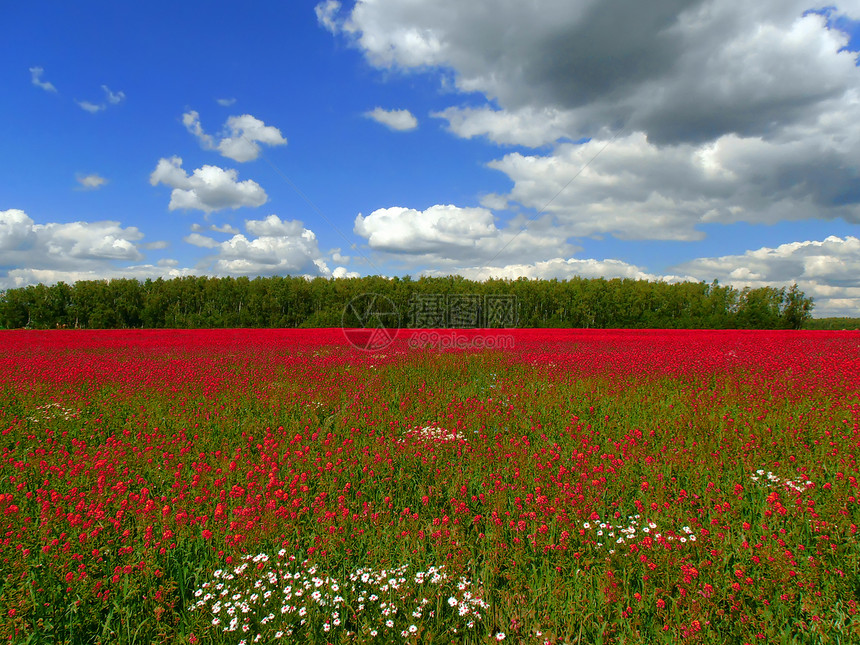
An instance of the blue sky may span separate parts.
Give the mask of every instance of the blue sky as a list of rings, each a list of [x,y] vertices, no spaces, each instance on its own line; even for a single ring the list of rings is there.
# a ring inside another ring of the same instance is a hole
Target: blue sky
[[[1,5],[0,79],[4,89],[0,115],[0,288],[63,280],[189,275],[464,275],[468,277],[616,277],[712,281],[743,287],[797,283],[817,300],[816,315],[860,315],[860,69],[860,5],[854,1],[827,7],[791,0],[656,0],[647,6],[628,0],[492,0],[419,2],[391,0],[255,3],[58,3],[36,1]]]

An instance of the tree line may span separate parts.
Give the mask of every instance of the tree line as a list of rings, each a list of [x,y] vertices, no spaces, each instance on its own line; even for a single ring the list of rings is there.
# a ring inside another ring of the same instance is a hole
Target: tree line
[[[813,330],[829,330],[833,331],[840,330],[860,330],[860,318],[852,317],[828,317],[822,318],[810,319],[804,323],[804,329]]]
[[[330,279],[287,276],[249,278],[188,276],[171,279],[121,279],[33,285],[0,292],[0,328],[18,328],[232,328],[241,327],[276,328],[362,326],[362,313],[387,313],[386,325],[396,321],[401,327],[458,326],[605,328],[685,328],[800,329],[810,318],[814,303],[796,285],[780,288],[769,287],[737,289],[717,283],[672,283],[627,279],[494,279],[478,282],[458,276],[410,278],[374,276]],[[362,298],[362,294],[377,294],[376,299]]]

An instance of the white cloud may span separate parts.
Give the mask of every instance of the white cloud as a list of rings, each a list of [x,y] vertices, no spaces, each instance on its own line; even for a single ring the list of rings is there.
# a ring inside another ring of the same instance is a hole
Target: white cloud
[[[117,221],[59,223],[37,224],[24,212],[18,209],[0,211],[0,246],[4,251],[4,259],[10,264],[40,262],[51,265],[90,260],[139,260],[143,257],[134,244],[144,236],[136,227],[123,228]]]
[[[438,112],[431,113],[432,117],[447,120],[448,130],[461,138],[471,139],[475,137],[484,136],[495,143],[505,145],[521,145],[531,147],[538,147],[552,143],[565,136],[571,129],[571,117],[564,111],[551,107],[537,108],[529,106],[515,111],[494,109],[489,107],[475,108],[450,107]]]
[[[143,257],[139,249],[164,249],[167,242],[142,243],[143,234],[135,227],[125,227],[114,221],[38,224],[21,209],[0,210],[0,289],[13,288],[39,283],[51,284],[61,280],[70,283],[80,280],[97,280],[121,277],[139,279],[193,275],[290,275],[354,277],[358,275],[339,265],[331,270],[320,252],[315,234],[298,221],[282,220],[274,214],[260,220],[245,220],[246,235],[236,233],[222,243],[196,231],[183,238],[187,243],[213,252],[193,268],[184,268],[173,258],[162,258],[155,264],[140,263]],[[222,232],[236,230],[228,226],[213,226],[207,230]]]
[[[155,265],[149,264],[133,265],[121,267],[112,267],[106,266],[88,270],[83,268],[61,269],[18,268],[10,270],[5,278],[0,275],[0,288],[17,288],[40,283],[50,285],[61,281],[70,284],[78,281],[116,279],[120,278],[141,280],[161,278],[168,279],[192,275],[197,275],[193,269],[184,268],[180,269],[175,268],[178,264],[174,259],[161,260]]]
[[[42,80],[42,76],[44,72],[44,68],[38,67],[30,67],[29,70],[31,74],[31,81],[33,85],[49,92],[55,93],[58,91],[52,83]]]
[[[470,279],[483,280],[493,278],[570,279],[575,277],[594,278],[626,278],[642,280],[672,282],[688,281],[709,283],[715,279],[736,289],[768,287],[783,288],[796,283],[805,294],[815,299],[814,316],[857,316],[860,309],[860,239],[852,236],[841,237],[831,236],[823,240],[786,243],[774,248],[765,247],[740,254],[696,259],[674,267],[672,273],[658,274],[636,265],[613,259],[571,258],[557,257],[542,261],[514,263],[498,265],[462,264],[451,267],[420,271],[424,275],[444,276],[455,273]]]
[[[466,266],[456,268],[455,273],[471,280],[486,280],[494,278],[506,279],[515,279],[522,277],[533,279],[551,279],[568,280],[576,277],[595,278],[627,278],[641,280],[657,280],[678,279],[673,276],[658,276],[648,272],[642,268],[619,260],[611,259],[598,260],[594,259],[562,258],[561,257],[532,263],[508,264],[500,266]],[[421,272],[425,275],[438,276],[450,275],[451,271],[430,270]]]
[[[367,239],[371,249],[393,252],[422,253],[437,251],[444,248],[463,247],[472,248],[479,240],[496,237],[498,233],[492,213],[484,208],[462,208],[451,205],[436,205],[422,211],[401,207],[379,208],[366,217],[360,214],[355,218],[354,231]]]
[[[240,231],[231,225],[226,223],[220,226],[213,224],[211,224],[205,227],[198,223],[193,223],[191,226],[191,231],[196,232],[209,231],[222,233],[235,234],[239,233]]]
[[[210,230],[216,232],[224,233],[235,234],[239,233],[239,230],[229,224],[224,224],[220,226],[214,225],[210,225]]]
[[[214,275],[318,275],[329,276],[333,274],[322,257],[315,234],[297,220],[282,220],[274,213],[262,220],[246,220],[245,228],[251,237],[239,233],[220,243],[193,232],[186,240],[199,246],[206,246],[218,252],[206,264]]]
[[[261,149],[259,143],[271,146],[284,145],[288,142],[278,129],[272,126],[268,126],[260,120],[248,114],[228,117],[218,141],[213,136],[206,134],[200,123],[199,115],[195,110],[183,114],[183,123],[188,131],[196,137],[204,149],[211,150],[217,150],[224,156],[239,162],[251,161],[259,157]]]
[[[704,236],[695,226],[707,222],[731,222],[771,223],[812,218],[860,221],[860,191],[856,190],[860,176],[860,133],[838,130],[831,133],[820,129],[815,136],[790,135],[784,140],[768,140],[727,135],[708,143],[658,146],[648,141],[643,133],[632,133],[612,141],[596,138],[584,144],[558,144],[548,155],[509,154],[487,165],[504,173],[514,184],[509,194],[489,196],[488,205],[511,201],[554,216],[560,233],[575,237],[608,233],[624,239],[659,239],[698,240]],[[847,113],[860,117],[860,102]]]
[[[774,248],[765,247],[748,251],[741,255],[701,258],[681,264],[676,269],[707,281],[714,279],[737,288],[773,286],[779,288],[796,282],[806,295],[814,297],[816,304],[814,313],[817,317],[842,315],[857,316],[860,309],[860,239],[853,236],[840,237],[830,236],[823,240],[786,243]]]
[[[79,107],[92,114],[94,114],[107,109],[108,105],[117,105],[125,99],[125,95],[123,91],[113,92],[105,85],[100,86],[106,95],[106,101],[98,104],[85,100],[83,101],[75,100]]]
[[[209,150],[217,149],[217,145],[212,136],[205,133],[201,126],[198,112],[192,110],[183,114],[182,117],[183,124],[189,132],[197,138],[202,148]]]
[[[125,99],[125,95],[123,91],[119,91],[115,93],[110,90],[105,84],[101,86],[106,95],[107,101],[112,105],[116,105],[120,103]]]
[[[68,224],[48,224],[45,229],[51,236],[51,251],[65,250],[69,256],[77,259],[110,260],[139,260],[143,258],[134,242],[144,237],[136,227],[121,228],[120,222],[76,222]]]
[[[220,98],[215,100],[219,105],[223,107],[227,107],[231,106],[236,103],[236,98]]]
[[[183,241],[192,245],[204,248],[215,248],[219,246],[219,242],[210,237],[201,234],[196,232],[193,232],[187,236],[183,237]]]
[[[88,101],[82,101],[76,100],[75,102],[84,110],[92,114],[98,113],[98,112],[106,109],[106,104],[95,104]]]
[[[222,155],[240,162],[253,160],[259,156],[260,150],[259,142],[270,146],[285,145],[287,142],[278,129],[272,126],[267,126],[260,120],[250,115],[246,114],[238,116],[232,116],[228,118],[224,128],[230,134],[219,142],[218,148]]]
[[[34,222],[25,212],[19,209],[8,209],[10,210],[0,211],[0,249],[5,252],[28,248],[32,246],[35,242],[35,234],[33,230]]]
[[[466,260],[473,262],[496,260],[503,261],[519,257],[541,258],[550,257],[555,253],[570,252],[576,250],[554,232],[546,230],[540,221],[525,230],[520,229],[526,222],[521,218],[513,220],[503,230],[497,227],[492,212],[485,208],[468,208],[451,205],[434,205],[422,211],[401,207],[380,208],[365,216],[359,214],[354,221],[354,232],[366,239],[371,250],[384,253],[414,267],[422,263],[451,265]]]
[[[87,175],[78,175],[76,178],[77,182],[81,185],[83,190],[96,190],[108,183],[108,180],[95,173]]]
[[[361,277],[359,273],[354,271],[350,271],[342,266],[337,266],[331,273],[331,277],[336,279],[343,278],[356,278]]]
[[[513,201],[553,218],[559,233],[579,237],[610,233],[622,238],[692,240],[701,238],[702,234],[694,228],[703,213],[711,208],[704,181],[691,159],[694,150],[688,148],[658,152],[640,133],[616,141],[607,147],[605,141],[593,140],[585,144],[562,144],[547,156],[512,153],[487,165],[506,174],[514,183],[513,189],[501,199]]]
[[[394,131],[407,131],[415,129],[418,124],[416,117],[407,109],[391,110],[386,110],[380,107],[377,107],[373,110],[365,113],[365,117],[369,118],[382,124]]]
[[[114,270],[118,263],[136,262],[142,260],[143,256],[139,249],[143,234],[135,227],[125,227],[115,221],[56,223],[38,224],[21,209],[0,210],[0,249],[3,259],[2,266],[8,270],[5,280],[0,274],[0,284],[10,287],[28,283],[28,276],[47,275],[64,275],[70,272],[94,272]]]
[[[632,5],[626,0],[571,2],[564,0],[476,0],[465,5],[457,0],[421,3],[398,0],[358,0],[347,12],[331,1],[316,6],[321,25],[348,38],[377,68],[432,73],[457,91],[484,95],[485,104],[453,105],[431,115],[446,122],[448,131],[461,138],[484,137],[499,145],[553,146],[547,154],[510,154],[489,164],[515,183],[509,193],[483,196],[483,205],[546,209],[556,220],[559,236],[614,235],[630,239],[700,240],[699,222],[742,222],[765,223],[813,218],[860,222],[860,104],[858,52],[847,50],[848,36],[836,26],[842,18],[860,19],[857,0],[845,0],[822,13],[808,13],[806,0],[690,0],[660,0]]]
[[[480,92],[507,111],[530,107],[540,112],[549,108],[565,114],[567,136],[577,139],[625,124],[659,142],[701,141],[732,132],[744,136],[764,135],[817,111],[823,102],[838,97],[857,84],[856,53],[842,50],[848,39],[843,32],[828,28],[825,16],[803,13],[810,5],[803,0],[763,0],[754,4],[740,0],[662,0],[634,6],[625,0],[572,3],[562,0],[536,0],[530,4],[508,0],[475,0],[465,7],[457,0],[418,3],[395,0],[358,0],[346,20],[334,20],[338,7],[331,3],[317,5],[317,16],[327,28],[347,34],[364,53],[370,63],[381,68],[452,71],[456,88],[464,92]],[[856,19],[860,8],[853,1],[840,3]]]
[[[340,21],[337,15],[341,8],[341,3],[336,0],[326,0],[315,5],[315,12],[319,24],[326,28],[329,32],[336,33],[340,28]]]
[[[238,181],[238,173],[232,169],[226,170],[216,166],[206,165],[193,171],[190,176],[183,170],[181,157],[161,158],[150,176],[150,183],[154,186],[161,183],[172,188],[168,210],[196,209],[208,213],[226,208],[257,207],[265,203],[268,198],[261,186],[252,180]]]
[[[302,223],[297,220],[285,221],[280,219],[277,215],[271,214],[263,220],[248,220],[245,224],[246,230],[251,234],[262,237],[291,237],[300,236],[305,230]]]
[[[342,254],[342,253],[340,248],[334,248],[330,253],[333,261],[337,263],[348,263],[352,257]]]

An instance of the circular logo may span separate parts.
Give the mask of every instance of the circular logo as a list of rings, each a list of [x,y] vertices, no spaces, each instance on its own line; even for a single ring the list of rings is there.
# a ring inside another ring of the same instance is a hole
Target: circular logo
[[[366,351],[378,351],[390,345],[395,339],[399,325],[399,313],[394,303],[387,297],[377,294],[368,293],[359,295],[351,300],[345,307],[342,317],[342,330],[348,342],[356,348]]]

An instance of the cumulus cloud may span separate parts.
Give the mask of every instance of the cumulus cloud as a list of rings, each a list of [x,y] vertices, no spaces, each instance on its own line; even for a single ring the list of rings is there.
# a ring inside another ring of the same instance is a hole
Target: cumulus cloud
[[[518,110],[502,110],[489,107],[473,108],[452,106],[441,111],[431,113],[432,117],[446,120],[448,124],[447,129],[461,138],[470,139],[483,136],[495,143],[503,145],[521,145],[534,148],[550,144],[567,135],[571,128],[572,120],[569,114],[556,108],[550,107],[537,108],[528,106]]]
[[[261,220],[245,220],[245,228],[248,235],[237,233],[222,243],[195,232],[185,238],[186,242],[216,251],[214,255],[204,262],[207,270],[216,275],[308,275],[329,277],[334,274],[325,261],[318,245],[316,235],[297,220],[284,220],[273,214]],[[335,269],[341,275],[346,270],[340,267]]]
[[[59,269],[17,268],[8,271],[6,277],[0,276],[0,288],[17,288],[35,284],[54,284],[61,281],[70,284],[79,281],[115,279],[121,278],[142,280],[162,278],[167,279],[197,274],[193,269],[185,268],[178,268],[178,262],[170,259],[164,259],[155,264],[143,264],[118,267],[114,266],[104,266],[94,269],[77,268]]]
[[[335,248],[330,252],[333,260],[338,263],[347,263],[351,260],[350,256],[344,255],[340,248]]]
[[[259,142],[270,146],[285,145],[287,141],[278,129],[272,126],[267,126],[260,120],[250,115],[246,114],[238,116],[230,116],[225,125],[225,129],[229,134],[219,142],[218,148],[222,155],[240,162],[256,159],[259,155],[260,149]]]
[[[818,132],[818,136],[784,140],[768,140],[727,135],[707,144],[681,144],[660,147],[649,141],[643,133],[634,133],[614,140],[594,139],[584,144],[559,144],[547,155],[509,154],[487,165],[504,173],[514,184],[508,194],[487,196],[491,203],[513,202],[555,216],[559,232],[576,237],[609,234],[626,239],[701,240],[704,236],[696,225],[717,222],[727,224],[740,221],[762,223],[815,218],[860,222],[860,158],[856,149],[860,142],[860,132]]]
[[[700,258],[673,267],[670,273],[655,273],[643,267],[615,259],[556,257],[541,261],[494,265],[471,264],[458,265],[452,268],[425,270],[421,274],[440,276],[455,273],[471,279],[482,280],[493,278],[570,279],[575,277],[596,278],[623,278],[671,282],[689,281],[709,283],[715,279],[736,289],[768,287],[781,288],[796,283],[805,294],[815,299],[815,316],[855,316],[860,308],[860,239],[853,236],[840,237],[830,236],[823,240],[792,242],[775,247],[750,250],[742,254]]]
[[[364,116],[384,125],[390,129],[396,131],[407,131],[415,129],[418,124],[416,117],[407,109],[386,110],[377,106],[374,110],[366,112]]]
[[[238,172],[232,169],[223,169],[217,166],[205,165],[188,175],[182,167],[182,159],[176,156],[160,159],[155,170],[150,174],[150,184],[155,186],[161,183],[172,188],[168,210],[178,210],[196,209],[208,213],[226,208],[257,207],[265,203],[268,197],[260,185],[252,180],[238,181]]]
[[[215,100],[219,105],[223,107],[227,107],[231,106],[236,103],[236,98],[220,98]]]
[[[829,27],[827,16],[806,11],[809,3],[798,0],[764,0],[755,4],[736,0],[663,0],[634,6],[625,0],[571,4],[562,0],[539,0],[526,4],[513,1],[476,0],[465,7],[456,0],[441,0],[432,4],[406,3],[396,0],[358,0],[346,19],[335,19],[340,7],[331,1],[317,5],[317,17],[326,28],[348,34],[373,65],[383,68],[452,70],[456,87],[465,92],[480,92],[507,110],[551,108],[566,112],[568,136],[577,139],[623,123],[659,142],[700,141],[731,133],[747,136],[763,135],[817,112],[822,102],[838,97],[857,83],[856,54],[845,50],[847,35]],[[856,19],[857,5],[847,3]]]
[[[354,232],[366,238],[371,249],[393,252],[422,253],[437,251],[443,248],[462,247],[471,248],[482,239],[495,238],[498,233],[491,211],[481,208],[462,208],[451,205],[436,205],[422,211],[401,207],[377,209],[366,217],[360,214],[355,219]]]
[[[95,173],[87,175],[79,175],[75,178],[81,186],[83,190],[96,190],[107,184],[108,180]]]
[[[155,243],[148,245],[141,242],[143,235],[136,227],[124,227],[114,221],[36,224],[25,212],[16,208],[0,212],[0,250],[4,262],[0,266],[0,288],[13,288],[41,282],[48,284],[62,280],[70,283],[75,281],[121,277],[141,279],[199,274],[222,275],[296,275],[348,277],[358,275],[341,266],[330,269],[319,249],[316,236],[300,222],[283,220],[272,214],[263,220],[247,220],[245,225],[248,235],[236,233],[222,243],[195,231],[184,238],[186,242],[214,253],[194,268],[181,268],[176,260],[164,258],[154,265],[139,262],[144,258],[138,248],[165,248],[163,244]]]
[[[297,220],[286,221],[281,219],[276,215],[272,214],[261,220],[249,220],[245,222],[245,227],[248,232],[259,237],[294,237],[303,235],[306,230],[301,222]]]
[[[0,210],[0,250],[2,254],[2,264],[0,268],[0,285],[11,287],[41,281],[33,278],[40,276],[49,282],[68,278],[60,277],[78,273],[85,274],[115,271],[120,264],[143,260],[143,255],[139,249],[143,235],[137,227],[124,227],[118,222],[112,221],[57,223],[38,224],[25,212],[19,209]]]
[[[359,273],[354,271],[350,271],[342,266],[338,266],[331,272],[331,277],[336,279],[341,278],[356,278],[361,277]]]
[[[144,236],[136,227],[123,228],[117,221],[59,223],[37,224],[24,212],[18,209],[0,211],[0,249],[4,249],[4,259],[11,264],[39,262],[51,266],[80,261],[101,260],[139,260],[143,258],[135,243]]]
[[[211,253],[192,268],[180,266],[176,259],[162,258],[154,264],[141,262],[144,258],[139,249],[162,249],[168,245],[164,242],[143,243],[143,233],[135,227],[125,227],[114,221],[37,224],[26,212],[19,209],[0,210],[0,288],[14,288],[39,283],[51,284],[61,280],[70,283],[80,280],[97,280],[121,277],[139,279],[193,275],[298,275],[332,277],[354,277],[359,275],[340,265],[331,270],[320,250],[315,234],[298,221],[282,220],[274,214],[259,220],[245,220],[246,234],[240,234],[231,226],[209,226],[205,230],[231,233],[231,238],[220,242],[195,230],[183,239],[187,242]]]
[[[543,154],[511,153],[488,164],[514,182],[509,193],[485,195],[481,204],[495,208],[547,209],[561,236],[614,235],[628,239],[701,240],[700,222],[770,223],[811,218],[860,221],[860,135],[860,67],[839,22],[860,17],[860,6],[847,0],[815,13],[801,0],[663,0],[634,6],[625,0],[598,2],[479,0],[464,5],[454,0],[423,4],[390,0],[358,0],[349,11],[332,1],[317,5],[318,21],[329,30],[346,36],[376,68],[436,74],[442,82],[470,96],[468,105],[453,105],[431,114],[461,139],[483,137],[497,144],[551,148]],[[487,99],[483,105],[474,101],[476,93]]]
[[[765,247],[740,254],[697,259],[679,265],[676,269],[705,280],[719,279],[723,284],[729,284],[738,288],[772,286],[777,288],[796,282],[806,295],[814,297],[816,303],[815,316],[856,315],[860,307],[860,239],[853,236],[840,237],[830,236],[825,239],[787,243],[773,248]]]
[[[35,241],[35,233],[33,229],[34,222],[25,212],[19,209],[8,209],[10,210],[0,211],[0,249],[5,252],[27,248],[33,245]]]
[[[499,266],[465,266],[456,268],[456,274],[474,280],[486,280],[495,278],[506,279],[515,279],[522,277],[533,279],[551,279],[568,280],[576,277],[595,278],[626,278],[640,280],[677,280],[676,276],[659,276],[649,272],[642,268],[619,260],[609,259],[598,260],[594,259],[564,258],[558,257],[532,263],[507,264]],[[451,271],[430,270],[421,272],[425,275],[436,276],[450,275]]]
[[[33,85],[51,93],[56,93],[57,91],[56,87],[50,82],[41,80],[45,70],[41,67],[35,66],[28,69],[31,74],[31,81]]]
[[[268,126],[262,121],[248,114],[229,117],[226,122],[218,139],[206,133],[201,126],[199,115],[195,110],[183,114],[182,120],[187,130],[197,138],[203,148],[209,150],[217,150],[223,156],[239,162],[251,161],[257,158],[261,151],[260,143],[271,146],[284,145],[288,142],[282,135],[279,129],[272,126]]]
[[[572,252],[572,247],[538,222],[523,231],[523,218],[513,220],[501,229],[497,226],[492,211],[481,207],[468,208],[451,205],[434,205],[422,211],[403,207],[393,207],[377,209],[367,216],[359,214],[354,221],[354,232],[366,239],[371,250],[392,255],[410,266],[426,261],[448,266],[467,259],[473,261],[503,260],[527,254],[531,257],[551,257],[552,253]]]
[[[609,147],[601,154],[606,142],[595,140],[582,145],[564,144],[547,156],[512,153],[487,165],[506,174],[514,183],[512,190],[503,197],[553,217],[559,232],[578,237],[608,233],[627,238],[698,239],[703,235],[694,229],[704,203],[701,193],[702,181],[689,163],[690,150],[677,150],[675,155],[657,153],[642,135],[633,135]]]

